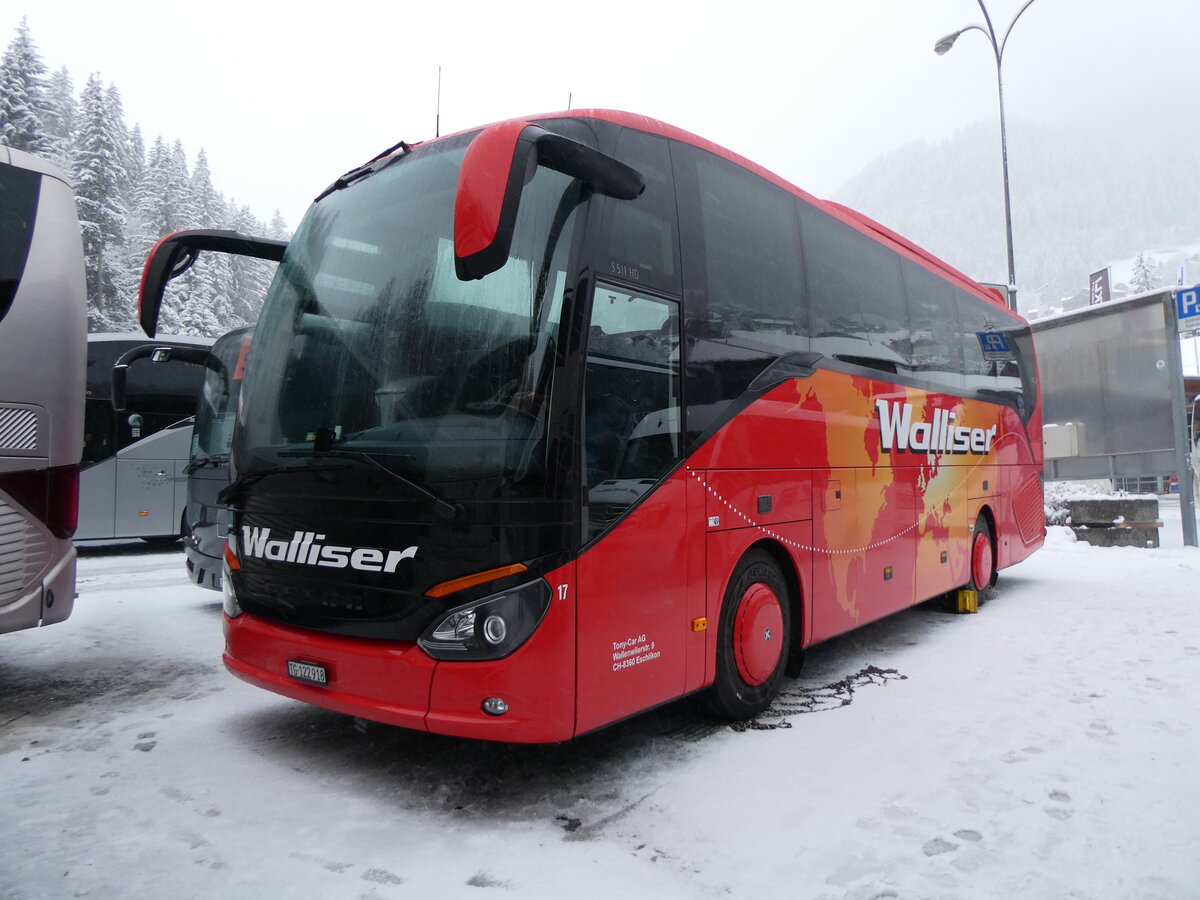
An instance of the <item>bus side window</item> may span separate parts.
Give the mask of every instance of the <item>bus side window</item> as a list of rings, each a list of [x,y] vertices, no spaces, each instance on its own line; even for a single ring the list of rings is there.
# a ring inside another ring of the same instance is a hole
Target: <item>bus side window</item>
[[[96,399],[92,398],[85,401],[85,414],[84,443],[81,462],[85,466],[108,459],[114,452],[113,444],[116,427],[116,414],[109,399]]]
[[[600,282],[595,291],[589,333],[584,395],[585,461],[593,535],[612,519],[613,508],[630,506],[679,460],[681,453],[679,402],[680,382],[678,364],[678,304],[674,301],[634,294]]]
[[[5,213],[0,218],[0,322],[4,319],[14,299],[22,277],[33,235],[39,199],[41,176],[34,172],[4,164],[0,169],[0,204]]]
[[[959,313],[960,302],[956,288],[917,263],[905,260],[902,264],[911,333],[911,370],[915,378],[931,382],[935,388],[952,395],[962,394],[963,386],[963,344]]]
[[[781,188],[731,162],[687,144],[672,144],[679,201],[686,298],[685,344],[687,444],[692,447],[723,420],[757,375],[781,354],[809,350],[808,317],[803,300],[803,266],[799,228],[794,197]]]
[[[680,276],[676,231],[675,200],[671,177],[670,156],[665,140],[625,128],[620,132],[616,147],[616,158],[636,168],[646,179],[646,190],[636,200],[608,202],[604,205],[602,255],[598,260],[600,275],[675,294],[679,294]]]
[[[910,347],[905,336],[909,333],[909,316],[898,257],[876,241],[849,225],[804,203],[800,205],[808,296],[811,306],[812,349],[832,358],[892,374],[907,374],[910,367]]]
[[[1022,364],[1022,356],[1032,356],[1030,329],[1013,321],[1006,311],[997,309],[989,302],[977,297],[964,295],[960,305],[966,395],[1012,405],[1026,422],[1033,410],[1036,394],[1033,368]],[[996,349],[984,350],[985,342],[989,348],[994,344]],[[1002,341],[994,339],[996,335],[1004,337]]]

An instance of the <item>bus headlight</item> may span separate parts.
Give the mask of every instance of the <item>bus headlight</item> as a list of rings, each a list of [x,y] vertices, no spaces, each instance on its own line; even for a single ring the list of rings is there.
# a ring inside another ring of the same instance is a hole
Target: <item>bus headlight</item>
[[[537,580],[455,608],[439,616],[418,640],[418,644],[433,658],[441,660],[490,660],[503,658],[513,652],[533,634],[548,609],[551,593],[549,586],[544,580]]]
[[[223,568],[222,579],[222,585],[223,607],[224,613],[231,618],[236,618],[242,615],[243,611],[237,599],[232,580],[230,568],[226,564]]]
[[[240,563],[237,557],[236,541],[230,536],[225,543],[223,551],[222,593],[223,599],[223,609],[226,615],[233,619],[242,615],[243,611],[237,599],[231,575],[234,570],[240,569]]]

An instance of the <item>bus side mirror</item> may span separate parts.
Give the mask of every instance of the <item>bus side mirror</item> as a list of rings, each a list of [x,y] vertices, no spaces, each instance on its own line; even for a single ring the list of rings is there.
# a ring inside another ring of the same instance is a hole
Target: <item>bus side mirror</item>
[[[531,180],[538,164],[579,179],[597,194],[628,200],[638,198],[645,188],[645,180],[637,170],[586,145],[532,124],[518,121],[501,123],[485,129],[473,139],[465,154],[459,176],[455,201],[454,237],[456,274],[459,280],[477,280],[502,267],[507,262],[524,184]]]
[[[114,363],[111,374],[111,402],[115,411],[122,412],[126,410],[128,403],[128,374],[130,366],[139,359],[148,359],[154,363],[168,362],[173,360],[194,365],[205,365],[210,355],[208,347],[173,347],[150,344],[142,344],[134,347],[127,351]]]
[[[182,274],[193,264],[201,251],[208,250],[280,262],[288,242],[246,236],[234,231],[220,230],[190,230],[177,232],[161,238],[150,251],[143,269],[139,295],[139,324],[149,337],[155,337],[163,297],[168,282]]]

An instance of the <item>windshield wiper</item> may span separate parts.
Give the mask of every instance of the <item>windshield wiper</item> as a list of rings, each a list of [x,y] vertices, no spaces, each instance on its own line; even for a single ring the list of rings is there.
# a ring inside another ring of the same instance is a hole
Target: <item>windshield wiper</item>
[[[375,455],[362,451],[339,449],[328,449],[313,452],[320,455],[353,460],[367,464],[381,471],[426,501],[440,519],[451,520],[456,519],[465,510],[460,503],[452,503],[438,496],[419,483],[395,471],[382,463]]]
[[[210,465],[215,467],[227,464],[229,461],[229,455],[220,455],[216,456],[208,456],[190,461],[184,468],[184,473],[189,475],[200,469]]]
[[[384,150],[362,165],[349,171],[338,178],[315,198],[313,202],[317,203],[334,192],[345,188],[354,182],[373,174],[386,166],[376,167],[376,163],[398,150],[408,153],[412,146],[404,141],[400,142]]]
[[[319,464],[315,463],[307,466],[299,466],[277,465],[255,470],[237,478],[217,494],[217,504],[225,506],[238,495],[244,488],[268,476],[279,474],[289,474],[322,471],[344,470],[349,466],[334,464]]]

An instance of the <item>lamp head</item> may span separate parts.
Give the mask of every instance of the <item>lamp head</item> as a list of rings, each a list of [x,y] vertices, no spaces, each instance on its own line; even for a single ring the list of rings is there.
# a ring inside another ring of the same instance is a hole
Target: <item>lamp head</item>
[[[943,55],[949,51],[959,37],[966,29],[961,29],[945,36],[938,40],[934,46],[934,51],[938,56]]]

